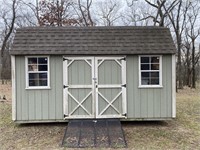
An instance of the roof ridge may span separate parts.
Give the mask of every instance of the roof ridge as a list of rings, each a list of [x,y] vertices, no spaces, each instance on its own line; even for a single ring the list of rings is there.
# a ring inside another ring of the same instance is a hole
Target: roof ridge
[[[68,26],[64,27],[58,26],[60,27],[48,26],[43,27],[39,26],[36,26],[32,27],[25,27],[19,28],[16,30],[18,30],[35,29],[33,30],[38,29],[36,30],[41,29],[167,29],[167,27],[153,26],[83,26],[85,27],[81,26]]]

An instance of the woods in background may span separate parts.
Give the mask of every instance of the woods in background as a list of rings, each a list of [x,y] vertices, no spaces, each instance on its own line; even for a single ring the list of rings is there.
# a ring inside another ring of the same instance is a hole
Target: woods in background
[[[172,1],[162,0],[126,0],[122,1],[118,0],[47,0],[2,0],[2,4],[0,7],[0,45],[1,49],[0,64],[0,73],[1,71],[0,79],[10,79],[11,75],[10,58],[9,51],[11,47],[16,28],[31,26],[114,26],[118,25],[125,26],[162,26],[170,28],[177,50],[177,88],[183,88],[183,86],[188,86],[192,88],[196,88],[197,81],[199,80],[200,64],[199,60],[200,58],[200,0],[176,0]]]

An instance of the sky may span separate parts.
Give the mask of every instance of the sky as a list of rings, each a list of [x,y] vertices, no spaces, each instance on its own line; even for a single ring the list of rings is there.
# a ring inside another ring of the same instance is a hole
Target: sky
[[[104,4],[104,2],[106,2],[109,0],[93,0],[92,10],[92,14],[96,14],[92,16],[96,16],[99,15],[99,11],[100,7],[99,8],[100,3]],[[113,1],[117,1],[119,5],[117,8],[119,9],[117,13],[118,13],[119,16],[120,14],[128,12],[128,8],[129,9],[126,4],[126,0],[115,0]],[[2,9],[9,9],[10,6],[9,6],[12,1],[13,0],[0,0],[0,3],[2,3],[2,5],[0,5],[0,14]],[[114,25],[124,25],[123,21],[121,20],[123,19],[118,19],[115,23]],[[200,27],[200,14],[198,17],[198,20],[195,26],[196,27]],[[99,25],[103,24],[102,20],[99,21],[99,18],[93,18],[97,21],[97,25]],[[145,0],[137,0],[137,1],[133,3],[138,4],[139,2],[141,6],[142,5],[144,1]],[[31,2],[34,3],[35,3],[36,0],[23,0],[27,3]],[[0,20],[0,26],[4,25],[2,24],[2,20]],[[200,35],[198,38],[198,43],[200,43]],[[199,1],[199,7],[200,5],[200,0]],[[132,1],[130,0],[129,0],[127,1]],[[107,5],[103,5],[105,6]]]

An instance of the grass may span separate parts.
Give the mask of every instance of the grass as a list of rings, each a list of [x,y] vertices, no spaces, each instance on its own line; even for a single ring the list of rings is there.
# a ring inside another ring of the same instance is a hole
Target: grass
[[[122,125],[124,130],[128,145],[128,149],[142,150],[147,149],[153,150],[160,149],[176,149],[187,150],[189,149],[196,150],[200,149],[200,95],[199,90],[186,88],[177,92],[177,116],[176,120],[155,122],[150,121],[134,122],[123,122]],[[60,146],[66,126],[64,123],[32,124],[18,125],[12,122],[11,117],[11,95],[10,84],[6,85],[0,85],[0,96],[6,95],[7,101],[5,102],[0,102],[0,150],[14,149],[35,150],[56,149],[60,150],[65,149]]]

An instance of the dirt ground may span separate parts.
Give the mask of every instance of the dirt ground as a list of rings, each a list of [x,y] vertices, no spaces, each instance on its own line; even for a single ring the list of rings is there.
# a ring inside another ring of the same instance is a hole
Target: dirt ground
[[[122,124],[125,134],[126,139],[128,144],[128,149],[138,150],[145,149],[153,149],[151,150],[160,149],[187,149],[196,150],[200,149],[200,89],[195,90],[189,88],[185,88],[177,93],[177,117],[175,120],[169,121],[151,122],[153,121],[123,122]],[[60,146],[64,133],[64,131],[67,125],[66,123],[57,123],[35,124],[29,124],[19,125],[12,122],[11,117],[11,86],[10,82],[6,85],[0,85],[0,127],[0,150],[11,150],[15,149],[26,150],[58,150],[67,149]],[[5,94],[7,100],[2,102],[2,98]]]

